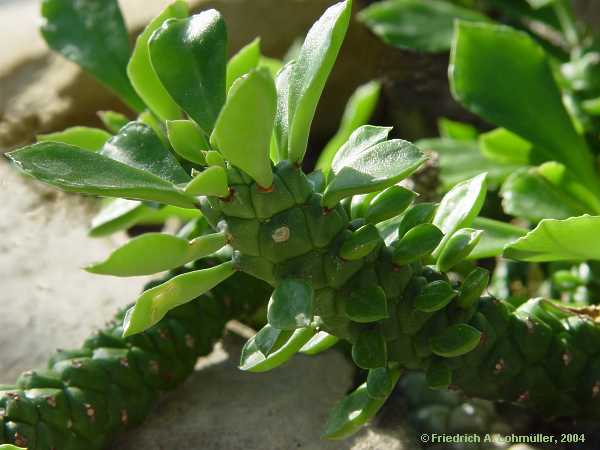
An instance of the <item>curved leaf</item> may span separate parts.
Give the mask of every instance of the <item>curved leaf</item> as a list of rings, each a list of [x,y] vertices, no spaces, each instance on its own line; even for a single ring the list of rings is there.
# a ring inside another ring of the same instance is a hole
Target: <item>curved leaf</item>
[[[120,199],[111,199],[92,220],[91,226],[89,232],[89,236],[97,237],[109,235],[120,230],[126,229],[138,222],[138,220],[146,214],[150,208],[141,202],[132,200]]]
[[[206,139],[201,130],[196,123],[190,120],[175,120],[166,122],[168,139],[173,149],[178,155],[187,160],[200,165],[205,165],[206,161],[202,151],[210,148],[209,144]]]
[[[278,329],[285,330],[291,330],[309,326],[313,318],[314,300],[314,291],[311,285],[305,281],[298,279],[285,279],[276,287],[269,301],[267,316],[270,325]]]
[[[187,263],[214,253],[226,245],[226,238],[224,232],[201,236],[191,241],[163,233],[146,233],[132,239],[112,253],[105,261],[91,265],[85,269],[91,273],[124,277],[148,275],[180,267]]]
[[[227,56],[227,33],[224,21],[220,13],[215,10],[208,10],[186,19],[169,19],[151,37],[149,43],[151,62],[161,82],[175,102],[198,124],[207,135],[211,133],[218,115],[225,101],[226,66]]]
[[[62,131],[53,133],[38,135],[37,140],[41,142],[49,141],[62,143],[71,145],[91,151],[99,151],[112,136],[111,134],[103,130],[95,128],[77,126],[75,127],[68,128]]]
[[[492,257],[501,255],[505,246],[523,236],[527,233],[527,229],[503,222],[481,217],[476,217],[472,224],[473,228],[483,231],[483,233],[480,240],[473,250],[469,254],[467,258],[473,260]]]
[[[311,338],[298,352],[311,356],[319,354],[332,347],[339,342],[339,338],[335,336],[329,334],[323,331],[320,331]]]
[[[234,82],[243,75],[258,67],[261,58],[260,47],[260,38],[255,38],[254,40],[238,51],[235,55],[231,57],[227,65],[226,72],[226,90],[229,91]]]
[[[215,196],[223,198],[227,197],[229,194],[229,189],[226,169],[220,166],[210,166],[196,176],[185,188],[185,192],[197,196],[203,195],[206,196]]]

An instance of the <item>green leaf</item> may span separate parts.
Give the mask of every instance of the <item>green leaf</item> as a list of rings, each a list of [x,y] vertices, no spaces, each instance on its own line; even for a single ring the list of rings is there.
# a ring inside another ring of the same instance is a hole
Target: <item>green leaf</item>
[[[226,92],[227,30],[221,14],[215,10],[208,10],[186,19],[170,19],[151,36],[149,43],[151,62],[161,82],[176,103],[201,127],[205,134],[210,135],[221,108],[225,102]]]
[[[151,327],[157,323],[171,310],[194,299],[210,290],[235,273],[235,269],[232,262],[227,262],[212,268],[195,271],[179,275],[160,285],[146,291],[136,300],[135,306],[129,309],[124,320],[124,337],[139,333]]]
[[[204,154],[206,161],[206,163],[210,166],[219,166],[224,168],[226,167],[226,163],[223,157],[218,151],[210,150],[204,153]]]
[[[289,85],[294,63],[293,61],[284,66],[279,72],[276,77],[275,82],[277,94],[277,107],[273,133],[273,147],[270,152],[274,161],[277,162],[288,158],[289,121]]]
[[[299,279],[285,279],[277,285],[269,301],[267,317],[270,325],[281,330],[291,330],[308,326],[312,322],[314,305],[314,291],[311,284]]]
[[[481,340],[481,332],[472,326],[462,323],[451,326],[445,329],[440,335],[436,336],[431,339],[431,348],[433,353],[439,356],[450,358],[461,356],[474,350],[479,344]]]
[[[529,165],[532,161],[532,154],[533,146],[531,143],[517,135],[503,128],[497,128],[497,129],[481,134],[479,140],[479,144],[482,154],[489,159],[495,162],[522,165]]]
[[[369,323],[378,321],[389,317],[388,312],[386,296],[382,288],[378,286],[369,286],[371,287],[354,289],[346,298],[345,307],[345,312],[348,318],[357,323]]]
[[[453,233],[442,248],[436,262],[439,272],[448,272],[455,266],[466,258],[474,249],[480,240],[483,232],[482,231],[469,228],[462,228]]]
[[[77,127],[68,128],[62,131],[53,133],[38,135],[37,140],[41,142],[49,141],[62,143],[72,145],[84,149],[92,151],[99,151],[107,141],[111,138],[111,134],[103,130],[95,128],[77,126]]]
[[[400,376],[400,370],[396,369],[388,369],[388,374],[389,382],[385,385],[391,386],[388,395],[377,398],[370,397],[367,385],[367,383],[364,383],[338,403],[330,413],[323,436],[324,438],[333,440],[344,439],[359,431],[365,423],[372,419],[383,405],[396,384]]]
[[[181,117],[181,110],[164,87],[155,71],[150,59],[150,54],[148,43],[153,33],[162,26],[167,19],[183,19],[188,17],[189,11],[186,2],[182,0],[178,0],[165,8],[156,18],[155,17],[138,37],[135,47],[127,68],[127,73],[135,90],[153,112],[162,120],[173,120]]]
[[[458,184],[443,197],[434,217],[433,224],[439,227],[445,236],[440,245],[434,253],[434,257],[438,257],[444,245],[454,232],[461,228],[470,226],[475,218],[479,213],[483,205],[487,191],[486,178],[487,174],[483,173],[471,179]]]
[[[373,197],[366,209],[364,216],[366,221],[370,223],[379,223],[397,216],[404,212],[410,205],[416,196],[416,193],[400,186],[391,186]]]
[[[122,199],[111,199],[92,220],[91,227],[88,234],[93,237],[99,237],[109,235],[117,231],[129,228],[138,222],[151,208],[138,201]]]
[[[381,89],[381,83],[377,81],[372,81],[358,87],[349,100],[344,111],[339,129],[322,151],[316,164],[316,168],[327,172],[330,168],[336,153],[349,138],[356,129],[368,122],[372,115],[378,102]]]
[[[278,329],[273,327],[269,324],[266,324],[262,329],[257,332],[255,336],[251,339],[256,348],[266,357],[279,348],[281,344],[288,340],[291,336],[291,332]]]
[[[426,374],[426,378],[427,384],[430,389],[447,389],[451,383],[452,379],[452,373],[448,366],[441,361],[436,361],[431,364],[428,368]]]
[[[198,259],[214,253],[226,245],[226,238],[223,232],[201,236],[191,241],[163,233],[146,233],[128,241],[127,243],[116,250],[105,260],[87,267],[86,270],[91,273],[124,277],[148,275],[176,268]]]
[[[468,256],[468,259],[475,260],[483,258],[495,257],[501,255],[505,246],[523,236],[527,233],[527,229],[503,222],[481,217],[476,217],[472,224],[473,228],[484,231],[481,238],[476,246]]]
[[[479,134],[476,127],[470,124],[451,120],[443,117],[438,120],[438,129],[441,137],[453,140],[468,141],[472,141],[477,140]]]
[[[480,267],[477,267],[471,271],[464,280],[461,286],[458,298],[456,302],[462,308],[467,310],[473,306],[480,298],[483,293],[488,287],[490,279],[490,272]]]
[[[226,70],[226,90],[229,91],[234,82],[243,75],[258,67],[261,57],[260,38],[256,38],[237,52],[228,62]]]
[[[421,258],[431,253],[442,241],[443,235],[439,228],[432,224],[426,223],[422,223],[410,229],[398,242],[394,244],[393,260],[396,265],[403,265]]]
[[[21,447],[19,447],[9,444],[3,444],[1,445],[0,446],[0,450],[28,450]]]
[[[101,155],[132,167],[149,173],[175,184],[188,182],[190,178],[170,151],[166,149],[160,139],[150,127],[139,122],[132,122],[121,129],[120,133],[108,141],[100,152]]]
[[[436,203],[417,203],[405,212],[401,217],[398,223],[397,234],[397,238],[401,238],[410,230],[416,226],[425,223],[430,223],[432,221],[438,206]]]
[[[450,303],[454,297],[456,297],[457,293],[448,282],[442,280],[438,280],[432,282],[425,286],[422,292],[415,299],[415,308],[424,312],[434,312],[442,309]]]
[[[364,369],[372,369],[380,367],[385,367],[387,363],[387,350],[385,338],[379,328],[375,327],[362,330],[358,335],[352,347],[352,357],[357,366]]]
[[[400,139],[381,142],[366,148],[359,146],[344,146],[335,157],[330,175],[331,180],[325,190],[323,201],[324,206],[331,208],[343,198],[358,194],[378,191],[395,184],[408,176],[420,167],[426,159],[425,155],[414,145],[406,141]],[[354,136],[361,133],[361,128],[353,134],[349,141],[354,141]]]
[[[569,195],[552,184],[539,174],[538,170],[534,168],[529,170],[520,170],[507,179],[501,189],[502,205],[505,212],[513,216],[525,218],[535,223],[545,218],[564,219],[569,217],[582,215],[590,210]]]
[[[264,372],[280,366],[286,362],[298,352],[315,334],[316,330],[311,327],[296,329],[288,339],[277,348],[266,356],[261,352],[254,338],[249,339],[242,350],[240,364],[240,369],[245,371],[256,372]],[[282,331],[282,334],[288,332]]]
[[[126,68],[130,54],[129,37],[117,0],[93,0],[83,1],[61,0],[42,0],[41,13],[44,20],[40,28],[42,35],[49,47],[80,66],[108,87],[115,91],[130,107],[137,111],[144,110],[144,105],[133,89],[126,75]]]
[[[383,243],[376,227],[371,224],[367,224],[353,232],[343,243],[338,254],[343,260],[351,261],[358,260],[367,256],[381,244]]]
[[[367,378],[367,391],[369,396],[374,399],[385,399],[390,395],[395,385],[395,381],[394,376],[395,370],[381,367],[383,368],[370,369]]]
[[[320,331],[311,338],[298,352],[311,356],[319,354],[332,347],[339,342],[339,338],[335,336],[329,334],[323,331]]]
[[[251,72],[235,81],[229,93],[227,101],[218,118],[211,139],[211,143],[216,146],[226,159],[252,177],[262,188],[268,188],[272,185],[273,177],[269,153],[270,143],[276,113],[277,95],[274,83],[267,69],[260,69]],[[251,113],[252,120],[248,120]]]
[[[458,22],[456,38],[452,50],[450,70],[451,88],[454,96],[468,108],[485,119],[509,130],[549,152],[553,159],[564,164],[598,192],[598,184],[591,155],[584,140],[575,130],[561,99],[561,93],[556,83],[544,50],[530,37],[526,34],[504,26]]]
[[[579,217],[573,217],[563,220],[545,219],[540,222],[536,228],[515,242],[507,246],[503,255],[508,258],[531,262],[600,260],[600,247],[597,236],[600,231],[600,216],[583,215]]]
[[[453,26],[455,19],[459,19],[480,22],[489,20],[487,17],[472,9],[465,8],[446,1],[434,0],[389,0],[373,4],[359,13],[359,19],[386,43],[398,48],[409,49],[425,52],[442,52],[450,50],[454,30]]]
[[[555,2],[557,0],[527,0],[527,2],[532,8],[537,9],[548,6]]]
[[[584,208],[591,212],[600,214],[600,199],[596,196],[569,171],[564,165],[554,161],[550,161],[543,164],[537,168],[537,173],[558,189],[579,203],[581,208]]]
[[[202,151],[210,149],[210,146],[202,131],[196,123],[190,120],[175,120],[166,122],[168,139],[174,151],[181,157],[187,160],[200,165],[206,165],[206,161]]]
[[[99,111],[97,114],[104,125],[108,131],[114,134],[118,133],[122,127],[129,123],[129,119],[124,115],[120,113],[113,111]]]
[[[32,145],[6,154],[19,168],[28,174],[42,181],[67,191],[93,195],[120,197],[137,200],[144,200],[170,204],[187,208],[195,208],[196,200],[178,189],[171,183],[148,172],[134,168],[99,154],[65,144],[46,142]]]
[[[295,162],[299,162],[303,159],[307,146],[310,128],[320,96],[337,57],[348,27],[352,10],[352,0],[347,0],[329,7],[321,18],[312,26],[307,35],[293,66],[289,81],[289,129],[288,158]]]
[[[215,196],[225,198],[229,196],[229,189],[226,169],[220,166],[210,166],[196,176],[185,188],[185,192],[195,196]]]

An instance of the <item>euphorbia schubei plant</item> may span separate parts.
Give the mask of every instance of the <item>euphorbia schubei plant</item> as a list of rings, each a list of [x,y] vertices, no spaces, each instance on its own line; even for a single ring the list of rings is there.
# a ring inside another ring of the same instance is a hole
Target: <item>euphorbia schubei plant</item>
[[[231,251],[231,257],[209,268],[188,270],[144,292],[119,323],[82,351],[81,358],[59,357],[53,361],[51,375],[33,374],[4,393],[0,440],[37,449],[101,448],[110,434],[127,426],[134,414],[147,406],[135,406],[139,384],[160,390],[165,378],[158,360],[144,355],[144,349],[164,350],[172,362],[180,357],[188,371],[197,352],[193,348],[205,305],[216,302],[214,293],[227,288],[227,280],[239,271],[269,283],[273,288],[267,311],[268,323],[243,348],[240,369],[259,373],[281,365],[299,351],[316,354],[341,339],[351,342],[354,363],[369,372],[367,381],[335,406],[324,435],[335,440],[354,433],[380,409],[405,368],[425,370],[430,387],[457,387],[470,395],[515,402],[553,416],[600,417],[600,327],[595,322],[595,310],[572,310],[543,299],[532,299],[516,309],[498,299],[483,296],[489,279],[486,271],[477,267],[461,280],[447,275],[476,246],[481,232],[468,228],[481,207],[486,191],[484,174],[458,184],[438,204],[412,203],[416,194],[398,185],[426,160],[419,149],[407,141],[388,138],[390,127],[360,126],[321,171],[306,174],[300,170],[317,104],[345,35],[351,17],[351,0],[332,5],[310,30],[297,58],[272,77],[248,47],[226,64],[227,38],[223,18],[215,9],[188,17],[184,2],[176,2],[155,19],[138,40],[125,78],[110,51],[87,63],[88,55],[70,46],[77,27],[62,35],[56,22],[76,10],[74,1],[45,1],[45,38],[118,92],[142,115],[95,148],[72,145],[72,132],[11,152],[8,156],[23,172],[68,191],[199,209],[214,231],[192,238],[152,233],[135,238],[88,271],[118,276],[146,275],[172,269]],[[120,16],[109,1],[103,20]],[[165,315],[172,319],[170,333],[162,333]],[[254,289],[248,278],[241,278],[241,288]],[[137,377],[128,369],[135,364]]]

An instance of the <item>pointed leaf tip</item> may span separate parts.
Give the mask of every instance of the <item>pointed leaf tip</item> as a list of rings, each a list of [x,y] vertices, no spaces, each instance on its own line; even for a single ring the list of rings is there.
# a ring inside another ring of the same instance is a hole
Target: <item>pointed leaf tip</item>
[[[190,194],[198,196],[202,195],[207,196],[216,196],[222,198],[229,196],[229,188],[226,170],[220,166],[210,166],[200,173],[186,186],[185,191]]]
[[[314,291],[312,287],[308,282],[298,279],[285,279],[275,289],[269,302],[267,315],[269,323],[274,327],[283,330],[291,330],[308,326],[312,322],[314,305]]]

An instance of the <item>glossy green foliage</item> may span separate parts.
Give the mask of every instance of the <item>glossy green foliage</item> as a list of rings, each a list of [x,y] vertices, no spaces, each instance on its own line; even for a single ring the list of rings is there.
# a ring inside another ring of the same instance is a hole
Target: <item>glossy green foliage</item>
[[[21,447],[17,447],[13,445],[7,444],[4,444],[0,445],[0,450],[26,450]]]
[[[437,280],[425,286],[422,292],[415,298],[415,307],[419,310],[425,312],[435,312],[447,306],[457,294],[457,293],[448,282],[441,280]]]
[[[8,153],[8,158],[22,170],[40,180],[67,191],[77,192],[85,194],[120,197],[139,200],[155,201],[193,209],[195,203],[195,199],[181,191],[173,184],[153,174],[114,160],[103,155],[69,145],[49,142],[36,144]]]
[[[596,245],[600,221],[600,217],[584,215],[579,217],[573,217],[563,220],[545,219],[540,222],[535,229],[515,242],[507,246],[504,252],[504,257],[525,261],[535,262],[548,261],[573,261],[600,260],[600,247]]]
[[[357,366],[364,369],[373,369],[386,366],[387,362],[387,345],[383,335],[379,328],[377,326],[362,330],[358,335],[352,347],[352,357]]]
[[[468,255],[468,259],[474,260],[497,256],[501,255],[506,245],[515,241],[527,233],[527,229],[504,222],[480,217],[476,217],[472,224],[472,227],[483,232],[479,241],[475,247]]]
[[[289,124],[289,86],[294,64],[293,60],[284,66],[278,73],[275,79],[275,83],[277,92],[277,107],[274,125],[274,130],[270,152],[274,163],[288,158]]]
[[[133,225],[151,209],[138,201],[123,199],[112,199],[105,204],[98,214],[92,220],[89,232],[90,236],[97,237],[108,235],[120,230],[126,229]]]
[[[235,166],[241,169],[249,175],[263,188],[271,188],[273,177],[269,153],[269,149],[276,111],[277,94],[274,83],[269,72],[265,69],[259,69],[239,78],[233,85],[229,93],[227,100],[217,120],[210,142]],[[253,116],[249,121],[249,114]]]
[[[122,127],[129,123],[129,119],[124,115],[118,112],[112,111],[98,111],[98,116],[108,131],[116,135]]]
[[[471,110],[491,122],[506,128],[550,153],[554,160],[561,162],[597,190],[598,184],[592,166],[590,153],[583,139],[576,132],[561,100],[561,94],[555,81],[546,55],[542,48],[526,34],[503,26],[459,22],[452,51],[450,70],[451,85],[454,96]]]
[[[468,353],[475,349],[479,344],[481,340],[481,332],[469,325],[465,324],[457,324],[449,327],[441,334],[431,339],[431,348],[434,354],[444,357],[449,358],[457,357]]]
[[[205,195],[216,196],[222,198],[226,198],[229,194],[229,189],[226,169],[220,166],[210,166],[195,176],[193,180],[185,187],[185,192],[196,196]]]
[[[389,132],[388,128],[364,126],[354,132],[348,141],[335,156],[329,176],[330,180],[325,190],[323,201],[324,206],[331,207],[344,198],[353,195],[378,191],[395,184],[415,171],[427,159],[415,145],[399,139],[384,141]]]
[[[207,135],[211,133],[218,115],[225,101],[226,91],[227,35],[226,27],[221,14],[214,10],[209,10],[185,19],[170,19],[150,37],[149,46],[151,62],[162,84],[172,98],[201,128]]]
[[[482,154],[493,161],[500,163],[513,163],[521,165],[527,165],[535,161],[534,150],[532,144],[519,136],[503,128],[498,128],[480,135],[479,144]]]
[[[196,123],[190,120],[171,120],[166,122],[168,139],[174,151],[181,157],[187,160],[200,165],[205,165],[206,161],[202,151],[207,151],[210,147],[208,142],[202,131]]]
[[[448,1],[438,0],[388,0],[376,3],[362,10],[359,15],[360,20],[385,42],[395,47],[415,50],[423,52],[441,52],[450,50],[454,29],[454,21],[457,19],[482,22],[488,21],[486,16],[474,10],[459,6]]]
[[[226,236],[222,233],[201,236],[190,241],[171,235],[160,233],[146,233],[131,240],[116,250],[104,261],[89,266],[85,269],[92,273],[117,276],[130,276],[149,275],[163,271],[177,268],[197,259],[207,256],[221,249],[226,243]]]
[[[225,262],[215,267],[191,272],[176,276],[168,281],[145,292],[136,300],[136,304],[128,311],[124,320],[123,331],[123,336],[130,336],[148,329],[157,323],[171,310],[188,302],[205,293],[219,284],[235,273],[233,263]]]
[[[365,225],[357,230],[345,240],[340,249],[340,257],[346,260],[350,261],[362,259],[378,247],[382,243],[381,238],[376,228],[372,225]]]
[[[484,173],[458,184],[445,195],[436,211],[433,221],[433,224],[439,227],[444,234],[444,238],[441,245],[436,250],[434,256],[438,257],[445,244],[455,231],[461,228],[470,226],[475,218],[479,213],[483,205],[487,191],[486,174]]]
[[[341,340],[339,338],[328,333],[321,331],[313,336],[298,352],[311,356],[319,354],[331,348]]]
[[[185,183],[191,179],[174,156],[163,144],[159,137],[152,128],[139,122],[132,122],[121,129],[119,133],[107,142],[100,151],[100,155],[154,175],[174,184]]]
[[[488,271],[479,267],[477,267],[471,271],[464,280],[459,292],[457,303],[462,309],[469,309],[477,302],[489,285],[490,275]]]
[[[159,79],[150,60],[150,54],[148,43],[153,33],[162,26],[167,19],[185,19],[189,13],[187,3],[182,0],[177,0],[166,8],[155,18],[149,24],[142,33],[138,36],[134,50],[127,67],[127,74],[135,90],[153,112],[163,120],[174,120],[181,117],[181,110],[171,97]]]
[[[347,295],[345,302],[345,313],[350,320],[359,323],[369,323],[378,321],[389,317],[386,294],[384,290],[378,286],[372,286],[361,288],[354,290]]]
[[[261,55],[260,44],[260,38],[256,38],[237,52],[228,62],[226,70],[226,88],[228,92],[233,84],[238,78],[252,70],[257,68],[260,62]]]
[[[328,143],[320,154],[315,168],[325,172],[329,171],[336,153],[349,138],[354,131],[361,126],[367,124],[375,109],[378,101],[381,89],[381,83],[377,81],[372,81],[360,86],[359,86],[350,98],[345,108],[339,129]]]
[[[71,127],[60,132],[38,135],[36,139],[40,142],[50,141],[51,142],[57,142],[71,145],[91,151],[97,151],[101,149],[107,141],[111,138],[111,134],[101,129],[86,127]]]
[[[416,196],[416,193],[400,186],[391,186],[373,197],[366,209],[364,216],[366,221],[372,223],[378,223],[398,216],[408,208]]]
[[[443,235],[439,228],[432,224],[427,223],[423,223],[415,226],[406,232],[398,242],[394,245],[393,260],[395,264],[399,265],[408,263],[424,257],[433,251],[442,241]]]
[[[466,142],[477,140],[479,133],[476,127],[468,123],[451,120],[443,117],[438,120],[438,128],[440,136],[444,138]]]
[[[442,248],[437,259],[438,270],[442,272],[447,272],[467,257],[476,246],[480,240],[482,235],[482,231],[469,228],[462,228],[453,233]]]
[[[41,26],[41,33],[49,47],[76,63],[118,94],[130,107],[137,111],[143,110],[144,105],[133,89],[126,74],[126,68],[130,55],[129,38],[122,15],[116,0],[95,1],[43,0],[41,10],[44,21]]]
[[[330,72],[336,59],[347,30],[351,16],[352,6],[352,0],[346,0],[330,7],[316,23],[312,26],[307,35],[289,75],[288,114],[288,129],[283,132],[287,134],[288,148],[287,157],[294,162],[302,161],[307,147],[310,128],[318,102]]]
[[[304,280],[294,279],[285,279],[276,287],[272,295],[269,303],[267,316],[270,325],[281,330],[292,330],[309,326],[313,319],[314,303],[314,290],[312,286]]]

